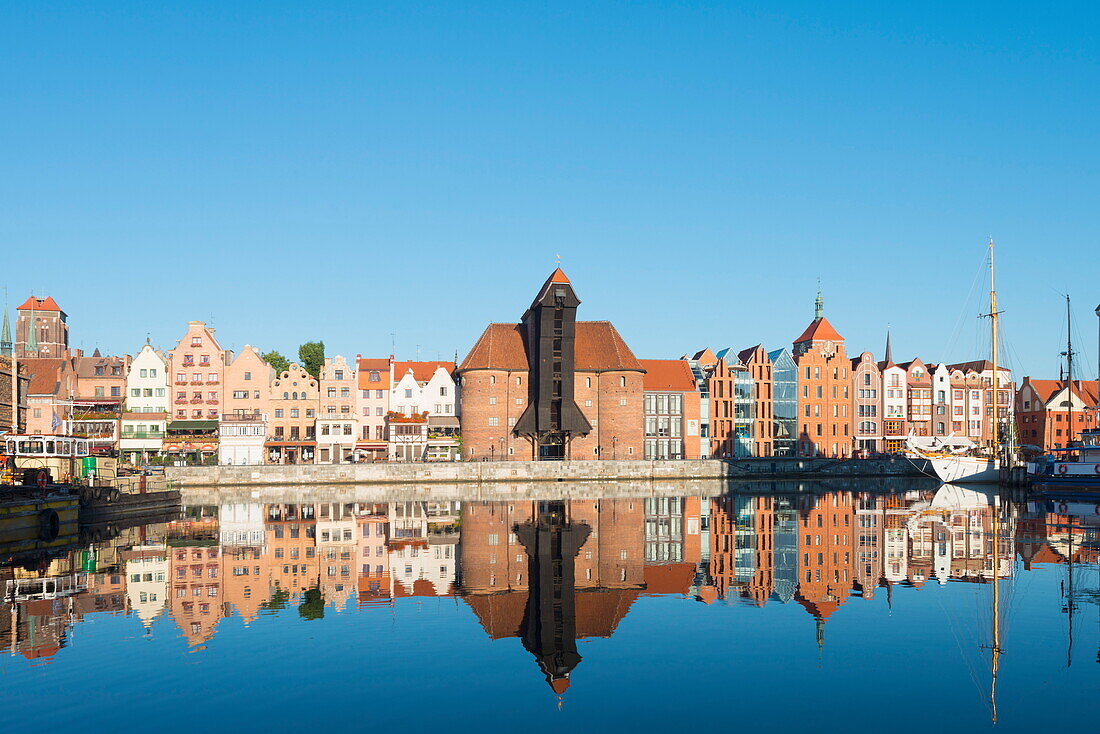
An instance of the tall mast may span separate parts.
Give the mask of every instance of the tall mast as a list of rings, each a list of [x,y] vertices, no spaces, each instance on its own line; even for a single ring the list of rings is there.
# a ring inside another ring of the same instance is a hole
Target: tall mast
[[[995,498],[993,504],[993,517],[992,521],[993,537],[993,557],[992,562],[993,576],[992,583],[993,587],[992,634],[991,657],[991,685],[990,694],[992,717],[993,723],[996,724],[997,720],[996,687],[1001,649],[999,603],[999,551],[1000,537],[999,522],[999,504]]]
[[[1070,297],[1067,293],[1066,297],[1067,343],[1066,357],[1068,400],[1068,407],[1069,405],[1068,417],[1069,422],[1068,426],[1066,447],[1068,448],[1073,439],[1073,360],[1074,352],[1072,346],[1072,322],[1070,301]]]
[[[997,297],[995,285],[995,253],[994,244],[992,236],[989,241],[990,291],[991,346],[992,368],[992,384],[993,448],[995,457],[1000,452],[1000,441],[999,430],[1000,424],[998,395],[999,389],[998,340],[999,315],[997,307]]]

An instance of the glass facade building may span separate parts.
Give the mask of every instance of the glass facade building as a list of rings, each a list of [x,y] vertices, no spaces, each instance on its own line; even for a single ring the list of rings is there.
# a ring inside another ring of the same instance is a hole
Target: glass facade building
[[[779,349],[769,353],[769,358],[772,362],[774,434],[773,442],[774,456],[792,456],[796,455],[798,412],[798,369],[788,349]]]

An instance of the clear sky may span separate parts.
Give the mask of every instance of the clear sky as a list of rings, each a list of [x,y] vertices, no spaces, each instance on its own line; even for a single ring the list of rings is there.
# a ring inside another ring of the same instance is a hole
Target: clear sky
[[[817,278],[822,279],[827,315],[855,351],[880,350],[890,324],[896,359],[957,360],[983,355],[975,285],[990,234],[998,241],[999,287],[1014,368],[1055,377],[1065,332],[1058,293],[1074,296],[1084,362],[1094,376],[1100,277],[1100,11],[1092,2],[1013,3],[454,2],[115,2],[104,4],[0,0],[0,278],[13,308],[31,291],[53,295],[70,315],[74,345],[117,352],[137,350],[147,335],[167,349],[191,319],[212,320],[225,347],[250,344],[292,353],[300,342],[322,337],[332,353],[386,355],[394,332],[399,358],[464,355],[488,321],[517,320],[559,255],[582,300],[581,319],[612,319],[639,357],[675,357],[703,346],[788,345],[810,321]]]

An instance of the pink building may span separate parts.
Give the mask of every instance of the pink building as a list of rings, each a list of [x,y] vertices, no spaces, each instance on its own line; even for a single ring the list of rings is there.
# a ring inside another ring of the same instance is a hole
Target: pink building
[[[174,420],[215,420],[219,418],[224,405],[224,394],[223,390],[226,356],[214,336],[214,330],[209,328],[201,321],[190,321],[186,333],[168,355],[170,371],[170,388],[172,393],[171,414]]]

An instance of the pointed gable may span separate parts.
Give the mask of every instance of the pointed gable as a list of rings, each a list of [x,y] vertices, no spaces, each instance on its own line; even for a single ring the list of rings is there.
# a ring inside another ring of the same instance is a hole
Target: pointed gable
[[[799,338],[792,343],[797,344],[808,341],[843,341],[843,337],[839,334],[827,319],[823,316],[814,320],[806,329]]]

